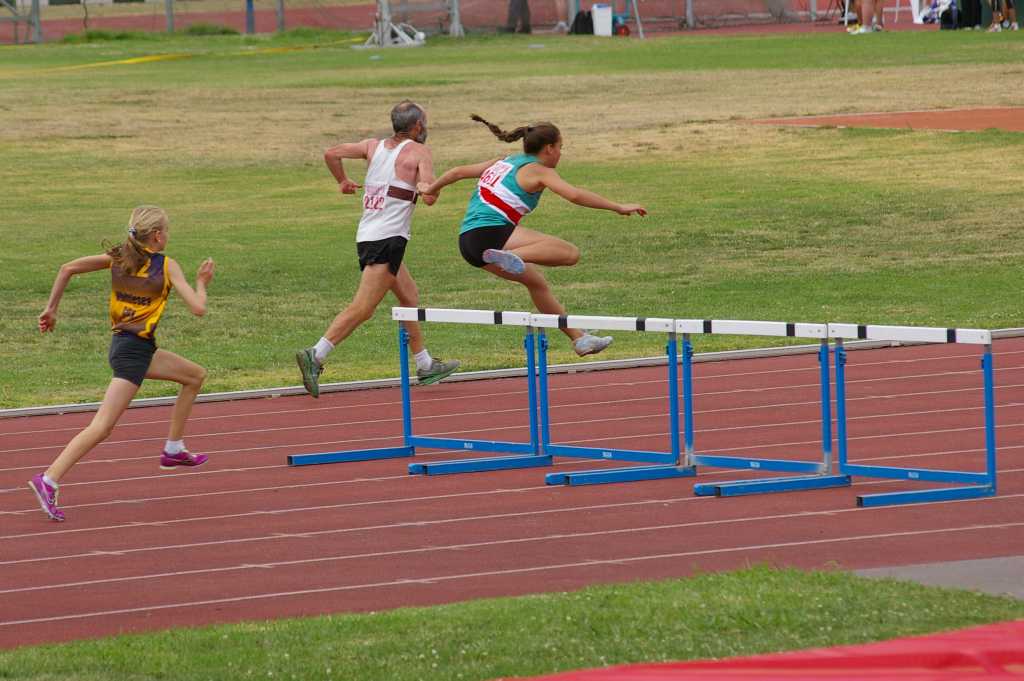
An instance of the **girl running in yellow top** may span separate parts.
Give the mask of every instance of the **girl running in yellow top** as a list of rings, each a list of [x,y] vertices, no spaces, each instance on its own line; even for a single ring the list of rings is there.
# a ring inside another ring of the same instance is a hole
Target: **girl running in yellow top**
[[[176,290],[194,315],[201,316],[206,312],[206,287],[215,273],[212,259],[205,260],[198,269],[196,290],[190,287],[178,263],[162,254],[168,240],[169,222],[166,213],[156,206],[140,206],[132,212],[126,240],[102,254],[79,258],[63,265],[54,283],[46,309],[39,316],[39,332],[53,331],[56,325],[57,308],[71,276],[110,268],[112,285],[109,305],[113,335],[108,357],[113,376],[100,407],[89,425],[75,436],[46,471],[28,481],[43,510],[55,521],[64,521],[65,515],[57,506],[58,483],[73,465],[108,436],[138,390],[144,378],[175,381],[182,386],[172,414],[169,436],[160,460],[161,468],[172,469],[181,466],[198,466],[207,461],[207,456],[190,454],[185,448],[183,438],[186,421],[207,374],[204,368],[169,351],[157,348],[154,334],[172,288]]]
[[[570,202],[584,207],[614,211],[621,215],[646,215],[646,209],[638,204],[618,204],[588,190],[576,187],[563,180],[555,170],[561,158],[562,140],[559,129],[549,122],[523,126],[507,132],[473,114],[472,119],[487,126],[498,139],[507,142],[523,139],[523,153],[450,169],[433,183],[420,183],[417,188],[424,196],[433,196],[446,186],[462,179],[479,178],[462,223],[459,246],[464,259],[473,266],[484,269],[501,278],[518,282],[526,286],[536,308],[542,313],[566,315],[565,309],[552,293],[541,271],[532,265],[571,266],[576,264],[581,253],[573,243],[522,226],[519,222],[537,206],[544,190],[549,189]],[[583,356],[600,352],[612,342],[612,338],[595,336],[578,329],[562,329],[572,342],[576,355]]]

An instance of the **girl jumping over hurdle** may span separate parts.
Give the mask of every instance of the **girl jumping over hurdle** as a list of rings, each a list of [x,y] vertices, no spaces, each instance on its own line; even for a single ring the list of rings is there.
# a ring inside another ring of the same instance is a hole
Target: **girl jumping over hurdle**
[[[144,378],[173,381],[182,385],[172,413],[169,435],[160,459],[160,468],[194,467],[207,462],[207,455],[188,453],[182,440],[189,413],[206,377],[206,370],[197,364],[155,345],[155,331],[172,287],[197,317],[206,313],[207,287],[215,272],[212,259],[205,260],[198,269],[195,290],[189,285],[179,264],[162,253],[168,242],[169,222],[166,213],[157,206],[140,206],[132,212],[125,241],[102,254],[82,257],[64,264],[58,273],[47,304],[38,321],[40,333],[52,332],[56,326],[58,305],[70,278],[78,274],[110,269],[112,287],[109,303],[113,334],[108,356],[113,375],[99,409],[88,426],[74,437],[45,472],[35,475],[28,483],[46,514],[55,521],[65,521],[65,515],[57,505],[58,483],[74,464],[108,436],[138,390]]]
[[[470,264],[502,278],[525,285],[537,310],[543,313],[566,315],[565,309],[555,297],[542,273],[535,265],[554,266],[573,266],[579,261],[580,250],[572,243],[522,226],[519,222],[536,207],[544,190],[549,189],[571,202],[584,207],[614,211],[621,215],[646,215],[646,209],[638,204],[618,204],[588,190],[576,187],[563,180],[555,170],[561,158],[562,140],[559,129],[549,122],[523,126],[507,132],[474,114],[470,118],[487,126],[497,138],[505,142],[523,141],[523,153],[450,169],[432,183],[419,183],[420,194],[436,195],[445,187],[462,179],[479,178],[476,190],[471,198],[460,230],[459,245],[462,256]],[[597,337],[580,329],[562,329],[572,342],[577,355],[584,356],[603,351],[612,341],[612,337]]]

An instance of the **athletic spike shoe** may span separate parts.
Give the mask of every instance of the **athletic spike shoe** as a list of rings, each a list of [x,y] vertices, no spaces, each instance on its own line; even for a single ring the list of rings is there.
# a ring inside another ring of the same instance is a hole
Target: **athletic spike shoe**
[[[457,359],[446,362],[437,358],[434,358],[430,367],[425,370],[418,369],[416,373],[419,385],[427,385],[436,383],[446,378],[456,371],[460,367],[460,363]]]
[[[54,521],[61,522],[65,521],[65,514],[57,507],[58,489],[47,484],[43,478],[43,474],[36,474],[28,483],[29,488],[34,492],[40,504],[43,511]]]
[[[494,249],[486,249],[482,255],[482,260],[486,263],[491,264],[495,264],[502,270],[508,273],[517,275],[525,273],[525,262],[518,256],[514,252]]]
[[[312,397],[319,398],[319,378],[323,371],[323,367],[316,359],[314,348],[307,348],[297,352],[295,356],[297,364],[300,369],[303,385],[306,390]]]
[[[592,335],[588,332],[576,339],[573,344],[574,349],[577,355],[581,357],[598,353],[605,349],[613,342],[613,338],[609,336],[601,337]]]
[[[161,453],[160,464],[160,469],[170,470],[179,467],[195,467],[201,465],[208,461],[208,456],[203,454],[194,455],[186,450],[183,450],[176,454],[170,454],[165,451]]]

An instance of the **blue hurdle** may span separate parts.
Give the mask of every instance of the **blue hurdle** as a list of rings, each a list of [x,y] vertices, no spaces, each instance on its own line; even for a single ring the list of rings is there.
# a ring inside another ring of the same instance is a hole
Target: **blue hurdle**
[[[833,473],[828,325],[821,323],[794,323],[762,321],[716,320],[676,320],[676,331],[683,335],[684,434],[686,461],[689,465],[752,470],[761,470],[798,473],[802,475],[696,484],[693,492],[699,496],[732,496],[850,486],[850,475]],[[819,340],[818,360],[821,401],[821,424],[822,456],[820,461],[742,457],[697,453],[694,448],[694,424],[693,407],[695,399],[692,383],[692,361],[693,351],[689,336],[696,333],[811,338]]]
[[[360,461],[415,456],[416,448],[441,449],[456,449],[472,451],[517,453],[521,456],[456,460],[409,464],[409,473],[430,475],[551,465],[551,457],[542,455],[537,418],[536,365],[536,342],[529,312],[435,309],[393,307],[391,318],[398,322],[398,335],[403,423],[403,446],[288,456],[288,465],[293,466]],[[413,431],[409,362],[408,334],[400,324],[404,321],[465,323],[524,327],[525,332],[524,343],[527,365],[530,441],[525,443],[457,438],[445,438],[416,436]]]
[[[679,438],[678,345],[675,330],[675,320],[664,318],[622,317],[606,317],[578,315],[533,314],[531,323],[538,329],[539,363],[538,373],[540,400],[541,442],[544,455],[613,461],[641,462],[654,465],[549,473],[545,479],[548,485],[564,484],[571,486],[694,476],[695,468],[682,461]],[[550,397],[547,356],[548,342],[545,332],[546,328],[584,328],[594,330],[609,330],[659,332],[667,334],[666,352],[668,368],[668,388],[670,451],[666,452],[598,447],[587,447],[552,443],[550,429]]]
[[[835,358],[838,456],[840,474],[891,479],[951,483],[970,483],[964,486],[861,495],[856,498],[858,506],[865,507],[965,499],[992,496],[996,495],[996,459],[993,362],[990,330],[843,324],[829,324],[829,335],[836,340]],[[848,458],[846,379],[846,351],[842,339],[853,339],[919,343],[955,343],[984,345],[981,364],[983,387],[985,448],[986,454],[985,473],[978,472],[850,464]]]

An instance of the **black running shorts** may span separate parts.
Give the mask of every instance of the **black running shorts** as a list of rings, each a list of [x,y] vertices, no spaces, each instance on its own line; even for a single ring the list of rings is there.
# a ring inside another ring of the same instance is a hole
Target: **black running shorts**
[[[482,259],[483,252],[488,249],[502,250],[515,229],[513,225],[490,227],[479,227],[460,234],[459,241],[460,252],[465,260],[475,267],[484,267],[486,263]]]
[[[407,238],[396,236],[381,240],[361,242],[357,242],[357,252],[361,271],[368,265],[377,264],[387,264],[392,275],[396,275],[402,263],[407,243]]]
[[[138,386],[142,384],[157,348],[154,340],[141,338],[131,333],[122,332],[113,334],[108,356],[108,360],[113,372],[114,377],[130,381]]]

